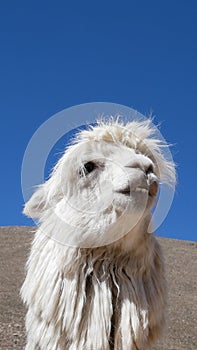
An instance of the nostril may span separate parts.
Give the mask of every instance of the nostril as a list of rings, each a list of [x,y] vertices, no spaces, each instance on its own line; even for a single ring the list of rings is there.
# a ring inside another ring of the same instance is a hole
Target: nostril
[[[149,165],[147,169],[145,171],[146,176],[147,175],[154,172],[153,165]]]

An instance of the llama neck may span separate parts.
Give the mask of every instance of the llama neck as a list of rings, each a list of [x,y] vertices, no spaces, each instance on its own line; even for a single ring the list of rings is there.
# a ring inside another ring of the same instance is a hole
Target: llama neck
[[[137,252],[139,251],[146,246],[145,242],[150,242],[150,238],[153,236],[151,234],[147,233],[149,224],[151,223],[151,217],[152,216],[148,215],[138,222],[136,226],[123,237],[121,239],[114,243],[114,247],[120,247],[123,253],[128,253],[133,251]]]

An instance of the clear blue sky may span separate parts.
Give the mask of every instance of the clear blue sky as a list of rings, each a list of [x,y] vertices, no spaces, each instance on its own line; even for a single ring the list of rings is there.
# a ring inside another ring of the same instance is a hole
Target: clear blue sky
[[[60,1],[13,1],[7,0],[0,3],[0,43],[1,47],[0,64],[1,170],[1,216],[0,225],[32,225],[32,221],[21,214],[23,201],[20,184],[20,174],[22,158],[27,144],[32,135],[41,124],[55,113],[70,106],[95,101],[112,102],[130,106],[147,116],[151,110],[156,116],[156,122],[162,122],[162,134],[169,142],[176,144],[172,151],[175,161],[178,165],[178,183],[174,201],[169,214],[162,226],[156,231],[159,235],[183,239],[196,240],[196,201],[197,195],[196,191],[197,163],[196,159],[197,111],[196,105],[197,93],[197,1],[151,1],[80,1],[76,2]]]

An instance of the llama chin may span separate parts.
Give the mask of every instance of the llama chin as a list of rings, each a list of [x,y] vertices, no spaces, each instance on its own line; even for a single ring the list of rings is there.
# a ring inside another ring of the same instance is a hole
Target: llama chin
[[[28,308],[26,319],[27,339],[26,350],[139,350],[148,350],[162,333],[165,324],[166,288],[164,266],[161,248],[153,235],[147,232],[151,219],[151,210],[155,203],[159,187],[159,182],[175,183],[174,163],[167,161],[162,152],[163,143],[154,137],[154,130],[150,120],[141,122],[133,121],[125,125],[112,119],[108,122],[99,121],[97,125],[79,133],[74,142],[65,152],[55,167],[48,181],[41,185],[26,204],[24,210],[25,215],[39,219],[39,226],[32,244],[31,251],[27,264],[27,275],[21,290],[22,298]]]

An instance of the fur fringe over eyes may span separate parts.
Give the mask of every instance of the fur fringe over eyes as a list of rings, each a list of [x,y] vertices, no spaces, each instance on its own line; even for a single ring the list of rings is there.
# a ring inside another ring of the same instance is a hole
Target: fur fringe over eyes
[[[82,131],[77,135],[73,144],[66,151],[55,167],[50,178],[45,184],[41,185],[26,205],[24,211],[29,216],[39,218],[40,224],[33,241],[27,265],[27,274],[21,290],[22,298],[28,309],[26,317],[27,343],[25,350],[148,350],[160,336],[165,326],[166,285],[163,258],[160,246],[152,234],[146,233],[151,219],[151,206],[138,224],[123,237],[110,244],[87,248],[60,244],[57,240],[50,238],[56,229],[63,237],[65,233],[64,219],[78,227],[79,236],[87,234],[88,239],[93,237],[92,222],[94,219],[99,231],[110,222],[114,223],[114,237],[119,232],[117,226],[118,214],[128,197],[118,193],[112,205],[102,211],[97,210],[95,216],[91,213],[92,207],[98,203],[98,186],[102,187],[103,179],[109,178],[111,173],[114,186],[127,184],[128,176],[133,187],[137,181],[138,186],[148,180],[143,171],[134,167],[129,169],[129,175],[124,178],[126,171],[122,172],[121,167],[116,167],[117,159],[127,161],[130,156],[155,165],[155,174],[150,175],[170,184],[175,182],[174,164],[171,159],[166,159],[163,150],[167,145],[155,136],[156,131],[149,120],[141,122],[134,121],[125,125],[112,118],[109,122],[99,121],[96,126],[90,126],[89,130]],[[95,177],[90,177],[86,182],[79,174],[81,158],[85,152],[94,159],[99,150],[104,159],[107,151],[114,159],[111,171],[110,164]],[[139,201],[145,196],[146,188],[139,195],[134,191],[130,203],[130,217],[140,205]],[[62,193],[66,182],[66,193],[72,205],[66,206]],[[121,224],[126,227],[128,214]],[[87,193],[92,200],[85,202]],[[72,209],[73,202],[77,206],[77,210]]]

